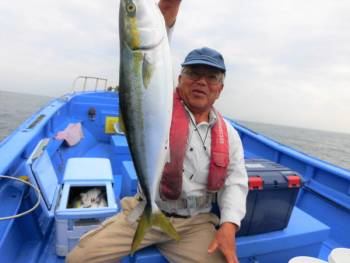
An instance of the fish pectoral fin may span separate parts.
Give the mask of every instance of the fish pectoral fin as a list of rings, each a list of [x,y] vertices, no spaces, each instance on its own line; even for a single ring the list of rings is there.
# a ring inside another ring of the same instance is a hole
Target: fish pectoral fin
[[[180,238],[180,237],[171,223],[167,217],[162,213],[150,214],[149,210],[145,209],[141,217],[136,230],[131,247],[131,253],[132,255],[136,252],[144,237],[146,233],[146,231],[154,225],[159,227],[160,228],[167,234],[172,238],[179,242]]]
[[[152,75],[153,71],[153,66],[146,54],[145,54],[143,58],[142,69],[142,74],[143,84],[146,89],[148,88]]]
[[[180,236],[169,220],[164,214],[160,212],[152,215],[152,224],[157,226],[159,227],[167,234],[172,238],[177,241],[181,240],[180,239]]]

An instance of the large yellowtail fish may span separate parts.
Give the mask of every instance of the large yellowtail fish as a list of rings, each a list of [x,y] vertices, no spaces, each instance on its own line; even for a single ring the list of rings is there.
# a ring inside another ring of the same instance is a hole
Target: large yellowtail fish
[[[164,19],[155,1],[151,0],[121,0],[119,18],[120,48],[120,74],[119,87],[120,108],[125,127],[126,135],[140,186],[146,202],[142,208],[138,226],[131,247],[131,253],[135,252],[140,244],[148,228],[154,225],[158,226],[171,237],[178,240],[178,235],[168,219],[161,212],[155,202],[159,189],[159,183],[168,154],[169,148],[169,133],[172,113],[173,93],[173,82],[171,57]]]

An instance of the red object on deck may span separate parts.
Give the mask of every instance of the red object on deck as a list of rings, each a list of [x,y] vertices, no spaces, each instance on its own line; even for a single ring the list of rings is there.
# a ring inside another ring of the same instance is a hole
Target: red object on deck
[[[257,190],[255,189],[262,190],[263,188],[263,178],[259,176],[250,176],[249,179],[249,190]]]
[[[300,187],[301,183],[301,178],[299,176],[295,175],[289,175],[288,177],[287,175],[288,181],[288,186],[289,188],[296,187]]]

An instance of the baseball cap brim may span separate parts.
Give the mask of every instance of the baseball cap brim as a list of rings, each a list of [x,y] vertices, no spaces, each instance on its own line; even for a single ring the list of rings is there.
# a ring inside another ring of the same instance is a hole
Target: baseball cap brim
[[[205,65],[213,67],[220,70],[220,71],[225,72],[226,70],[225,68],[221,67],[214,63],[208,61],[202,60],[192,60],[185,62],[180,65],[182,66],[199,65]]]

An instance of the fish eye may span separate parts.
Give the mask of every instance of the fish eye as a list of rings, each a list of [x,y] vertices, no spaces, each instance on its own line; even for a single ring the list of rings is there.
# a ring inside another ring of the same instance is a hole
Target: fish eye
[[[126,11],[131,14],[134,14],[136,10],[136,7],[134,3],[128,3],[126,6]]]

